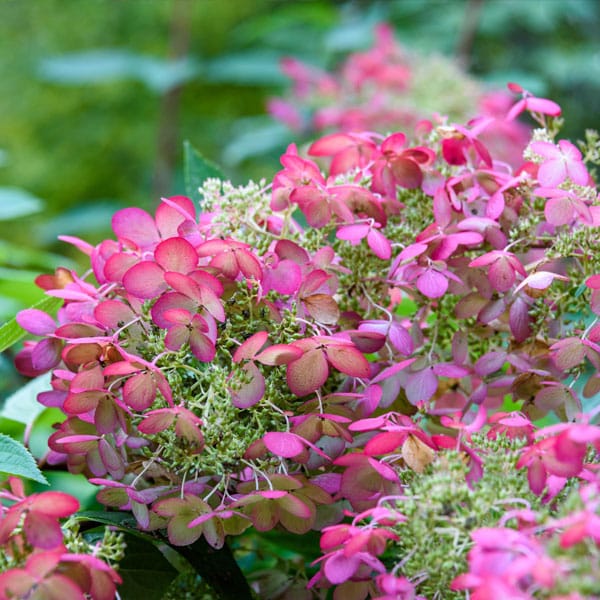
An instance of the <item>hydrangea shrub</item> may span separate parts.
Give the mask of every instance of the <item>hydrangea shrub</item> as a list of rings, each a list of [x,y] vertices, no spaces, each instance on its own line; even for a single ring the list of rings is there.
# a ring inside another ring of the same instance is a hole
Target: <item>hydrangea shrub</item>
[[[600,389],[600,276],[598,192],[590,169],[599,159],[598,139],[591,131],[579,147],[559,137],[560,107],[512,85],[516,100],[505,117],[509,123],[526,110],[539,123],[515,168],[497,158],[481,139],[490,121],[486,116],[467,124],[420,122],[416,128],[390,134],[339,132],[317,139],[304,156],[291,144],[274,179],[237,187],[215,178],[204,181],[201,208],[182,195],[163,199],[153,215],[136,207],[119,210],[111,222],[116,237],[93,246],[75,237],[62,237],[88,255],[91,269],[82,276],[64,268],[36,280],[48,295],[64,300],[56,319],[37,309],[24,310],[16,317],[21,327],[41,339],[27,342],[17,358],[18,369],[29,377],[52,371],[51,388],[38,396],[44,406],[59,408],[66,416],[49,439],[48,462],[85,475],[99,487],[97,499],[110,510],[131,512],[139,529],[167,542],[189,559],[191,547],[215,553],[228,551],[228,539],[244,540],[276,530],[305,538],[318,531],[320,542],[305,559],[278,563],[269,571],[252,574],[252,593],[265,598],[405,599],[450,597],[499,598],[590,597],[600,584],[587,553],[597,554],[600,428],[595,423],[594,398]]]

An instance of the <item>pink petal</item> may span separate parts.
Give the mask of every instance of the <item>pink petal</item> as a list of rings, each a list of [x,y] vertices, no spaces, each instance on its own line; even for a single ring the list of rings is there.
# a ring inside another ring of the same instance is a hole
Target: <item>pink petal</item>
[[[137,427],[140,432],[146,434],[154,434],[164,430],[171,426],[175,418],[175,416],[170,409],[158,409],[147,414],[140,424]]]
[[[126,382],[123,388],[123,398],[126,404],[135,410],[142,411],[150,407],[153,403],[156,397],[156,385],[154,381],[153,376],[150,372],[143,372],[129,378]]]
[[[193,270],[197,265],[198,261],[198,256],[193,246],[183,238],[175,237],[166,240],[160,243],[155,249],[154,256],[157,263],[166,271],[172,271],[186,274]]]
[[[371,229],[367,237],[368,245],[377,257],[383,260],[390,260],[392,253],[392,247],[390,241],[381,233],[376,229]]]
[[[448,286],[448,280],[443,274],[433,269],[427,269],[417,278],[416,285],[417,289],[424,295],[430,298],[438,298],[442,296],[446,293]]]
[[[190,335],[189,344],[192,352],[201,362],[210,362],[214,357],[216,353],[216,349],[212,340],[207,336],[196,329],[193,329]]]
[[[296,396],[301,397],[310,393],[316,390],[324,384],[327,379],[329,373],[327,361],[323,352],[319,349],[307,351],[298,359],[288,364],[287,369],[286,377],[289,388]]]
[[[254,279],[258,281],[262,280],[262,268],[260,263],[253,253],[244,249],[240,249],[235,252],[235,254],[240,270],[247,279]]]
[[[262,438],[265,445],[269,451],[278,456],[286,458],[292,458],[305,450],[305,444],[300,436],[292,433],[278,432],[268,432]]]
[[[555,188],[565,180],[568,174],[566,165],[564,161],[560,159],[546,160],[539,168],[538,173],[538,180],[541,185],[545,187]]]
[[[257,355],[256,355],[255,359],[262,364],[273,366],[287,364],[301,357],[303,352],[298,348],[290,345],[282,344],[277,344],[268,347]]]
[[[351,345],[340,345],[334,344],[324,348],[327,358],[331,365],[341,372],[354,377],[368,378],[370,375],[370,364],[360,351]]]
[[[340,310],[335,300],[329,294],[314,294],[302,298],[307,311],[314,320],[327,325],[334,325],[337,323],[340,316]]]
[[[362,239],[367,236],[370,230],[370,225],[365,223],[363,224],[358,224],[339,227],[336,233],[336,237],[341,240],[350,241],[354,243],[358,243]]]
[[[123,277],[123,285],[127,292],[138,298],[145,299],[155,298],[168,288],[164,278],[164,272],[159,265],[152,261],[143,261],[136,264],[127,271]]]
[[[104,266],[103,271],[104,275],[108,281],[122,283],[124,274],[135,264],[139,262],[139,257],[132,254],[116,253],[109,257]]]
[[[505,292],[511,289],[516,279],[515,271],[512,264],[505,258],[501,257],[490,265],[488,272],[488,277],[491,284],[494,289],[500,292]]]
[[[394,176],[398,185],[405,188],[412,189],[420,187],[423,180],[423,174],[418,164],[414,161],[409,159],[400,158],[392,161],[391,168]]]
[[[191,299],[182,294],[175,292],[168,292],[160,297],[153,306],[151,310],[152,319],[157,326],[165,329],[170,327],[173,324],[165,318],[165,312],[171,309],[184,309],[191,313],[195,313],[197,309],[196,303]]]
[[[263,282],[266,286],[282,294],[292,294],[297,291],[300,285],[302,276],[300,266],[292,260],[285,259],[279,261],[276,267],[268,270],[265,275],[266,282]]]
[[[159,236],[154,219],[144,210],[137,208],[126,208],[116,212],[112,218],[112,227],[114,232],[121,241],[127,240],[132,242],[137,246],[141,248],[145,248],[153,246],[159,240]]]
[[[32,546],[43,549],[49,550],[61,545],[63,540],[62,531],[57,519],[40,512],[32,511],[27,514],[24,524],[24,530],[27,540]]]
[[[26,331],[34,335],[43,336],[54,332],[56,328],[56,324],[52,318],[46,313],[37,309],[27,309],[19,312],[16,316],[17,323]]]
[[[264,345],[268,339],[268,333],[265,331],[260,331],[250,337],[237,348],[233,355],[233,362],[239,362],[244,359],[252,359]]]
[[[79,501],[75,498],[67,493],[56,491],[44,492],[36,496],[31,505],[33,509],[37,512],[43,513],[54,518],[66,518],[79,510]]]
[[[356,554],[354,555],[347,556],[342,552],[338,552],[326,560],[323,568],[325,575],[330,582],[335,585],[343,583],[352,577],[361,564],[360,558]]]
[[[241,368],[250,379],[249,383],[244,383],[239,388],[231,390],[232,404],[238,408],[244,409],[252,406],[259,402],[264,395],[265,389],[265,381],[264,377],[258,368],[254,363],[250,362]]]
[[[54,367],[59,364],[61,357],[62,342],[59,340],[51,338],[47,338],[39,341],[32,350],[31,359],[33,368],[37,371],[46,371]]]
[[[378,434],[368,441],[364,448],[364,453],[370,456],[388,454],[399,448],[407,436],[407,432],[403,431],[391,431]]]
[[[178,235],[178,226],[185,221],[195,219],[195,207],[192,200],[183,196],[175,196],[168,198],[168,203],[164,199],[156,210],[155,217],[157,227],[163,239],[167,239]]]
[[[170,350],[177,351],[189,340],[190,334],[188,327],[185,325],[178,324],[170,327],[164,339],[165,347]]]

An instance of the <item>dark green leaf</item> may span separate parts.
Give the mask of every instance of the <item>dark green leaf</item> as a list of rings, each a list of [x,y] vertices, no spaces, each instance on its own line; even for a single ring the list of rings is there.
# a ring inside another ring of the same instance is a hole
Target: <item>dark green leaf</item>
[[[214,178],[225,179],[225,177],[217,165],[206,159],[196,150],[187,139],[184,143],[184,174],[186,193],[189,197],[197,203],[201,202],[201,196],[198,190],[208,178]]]
[[[124,559],[119,562],[119,573],[124,581],[119,587],[119,596],[125,600],[161,600],[163,596],[175,578],[178,574],[177,570],[172,566],[155,544],[127,534],[126,539],[127,545]]]
[[[14,318],[9,321],[0,327],[0,353],[13,345],[26,335],[26,333],[18,324]],[[62,304],[64,300],[54,297],[46,296],[31,307],[41,310],[50,314],[54,314]]]
[[[133,532],[138,533],[136,521],[131,512],[117,511],[80,511],[77,515],[78,520],[93,521],[106,525],[115,526],[121,529]]]
[[[0,433],[0,472],[11,475],[21,476],[38,482],[47,484],[47,480],[36,465],[35,461],[27,449],[20,443],[6,435]]]

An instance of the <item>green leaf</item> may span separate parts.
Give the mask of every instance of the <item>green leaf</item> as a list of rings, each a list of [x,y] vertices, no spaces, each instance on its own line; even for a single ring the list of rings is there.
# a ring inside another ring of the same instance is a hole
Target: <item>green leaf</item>
[[[48,252],[35,248],[30,248],[4,240],[0,240],[0,264],[11,267],[24,268],[28,268],[35,267],[36,269],[53,270],[59,266],[75,269],[77,265],[73,260],[61,255]],[[51,240],[53,243],[56,239],[56,234]],[[65,233],[64,228],[59,233]],[[36,240],[38,231],[36,230]]]
[[[0,353],[13,345],[27,334],[18,324],[14,318],[9,321],[0,327]],[[38,309],[54,315],[63,302],[63,299],[46,296],[30,308]]]
[[[202,198],[198,190],[208,178],[226,179],[224,175],[218,166],[212,162],[204,158],[192,145],[187,139],[184,143],[184,175],[186,192],[187,196],[197,203],[201,202]]]
[[[13,219],[41,211],[43,207],[43,201],[24,190],[14,187],[0,187],[0,220],[6,220]]]
[[[275,151],[282,153],[293,137],[289,129],[281,123],[273,123],[271,119],[265,119],[261,117],[239,120],[236,124],[235,133],[223,151],[224,162],[229,165],[236,165],[249,158],[263,155]]]
[[[38,74],[43,80],[64,85],[98,84],[126,79],[138,80],[156,93],[162,94],[196,77],[201,71],[201,66],[198,62],[187,57],[176,59],[161,59],[114,49],[98,49],[67,54],[46,58],[39,63]]]
[[[7,435],[0,434],[0,472],[11,475],[15,475],[27,478],[40,483],[48,483],[46,479],[37,466],[32,456],[26,448],[21,444]]]
[[[146,600],[161,600],[163,596],[173,581],[178,575],[178,571],[172,566],[155,544],[130,535],[126,535],[126,551],[125,556],[119,563],[119,573],[124,582],[119,586],[119,594],[121,598],[127,599],[142,598]]]
[[[239,85],[282,85],[288,82],[287,77],[283,74],[279,65],[281,55],[272,51],[258,50],[248,50],[244,52],[226,55],[213,59],[207,66],[205,77],[208,81],[222,83],[231,83]]]
[[[35,420],[46,408],[37,401],[37,394],[50,389],[50,385],[51,373],[46,373],[30,381],[6,399],[2,409],[0,409],[0,416],[28,425],[34,422]]]

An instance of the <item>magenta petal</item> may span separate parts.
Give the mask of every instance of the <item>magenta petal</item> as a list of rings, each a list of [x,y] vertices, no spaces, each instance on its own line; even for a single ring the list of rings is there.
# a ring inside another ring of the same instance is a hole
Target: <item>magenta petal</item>
[[[46,371],[58,365],[60,361],[60,354],[62,347],[62,341],[52,338],[46,338],[38,342],[32,350],[31,359],[33,368],[37,371]]]
[[[446,277],[438,271],[431,269],[427,269],[417,278],[416,285],[418,290],[424,295],[430,298],[437,298],[442,296],[446,293],[448,286],[448,281]]]
[[[325,575],[330,582],[335,585],[343,583],[352,577],[361,564],[360,558],[357,554],[352,554],[349,556],[342,552],[337,552],[334,555],[327,559],[324,565],[324,571]]]
[[[280,260],[276,267],[266,272],[265,277],[268,278],[268,287],[273,289],[282,294],[292,294],[298,290],[302,278],[300,266],[291,260]]]
[[[301,437],[293,433],[277,432],[268,432],[263,437],[263,441],[268,450],[274,454],[286,458],[291,458],[299,454],[304,451],[305,447]]]
[[[368,245],[377,257],[383,260],[390,260],[392,253],[392,246],[388,239],[376,229],[371,229],[367,237]]]
[[[349,241],[356,244],[365,237],[367,236],[370,230],[370,225],[366,223],[356,224],[345,226],[338,228],[336,235],[337,238],[342,240]]]
[[[157,263],[166,271],[172,271],[187,274],[197,266],[198,258],[197,252],[189,242],[182,238],[174,237],[161,242],[155,249],[154,256]]]
[[[243,409],[251,407],[260,401],[264,395],[265,389],[265,381],[264,377],[258,368],[254,363],[250,362],[243,366],[243,370],[250,379],[248,383],[243,384],[239,389],[231,390],[232,404],[237,407]]]
[[[127,271],[123,277],[123,285],[127,292],[138,298],[147,299],[154,298],[167,289],[167,285],[164,279],[164,272],[159,265],[152,261],[143,261],[136,264]]]
[[[421,371],[409,375],[405,390],[407,398],[412,405],[422,401],[427,401],[433,396],[437,389],[438,385],[438,380],[432,368],[427,367]]]
[[[378,434],[368,441],[364,448],[364,453],[369,456],[388,454],[396,450],[403,443],[407,436],[407,431],[390,431]]]
[[[54,332],[56,328],[56,324],[52,318],[46,313],[37,309],[27,309],[19,312],[16,316],[17,323],[26,331],[34,335],[43,336]]]
[[[146,248],[155,244],[159,239],[159,235],[154,220],[145,210],[135,208],[127,208],[117,211],[112,218],[112,228],[120,241],[129,240],[141,248]]]
[[[488,277],[491,284],[494,289],[500,292],[505,292],[509,290],[515,282],[516,277],[514,268],[506,258],[500,258],[490,265],[488,273]]]
[[[533,462],[530,465],[528,471],[528,480],[530,488],[533,493],[538,495],[541,494],[545,486],[547,475],[546,470],[543,464],[539,459],[535,458]]]

